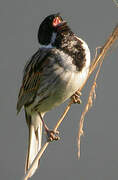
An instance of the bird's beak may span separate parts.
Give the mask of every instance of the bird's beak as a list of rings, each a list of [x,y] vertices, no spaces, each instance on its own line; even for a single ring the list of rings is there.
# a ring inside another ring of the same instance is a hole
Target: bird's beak
[[[65,29],[65,28],[67,24],[67,22],[65,21],[63,21],[56,26],[57,30],[61,30]]]

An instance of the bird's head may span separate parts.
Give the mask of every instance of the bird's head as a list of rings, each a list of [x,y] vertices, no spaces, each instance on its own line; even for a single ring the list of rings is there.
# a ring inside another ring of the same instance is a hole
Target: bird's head
[[[38,35],[38,40],[41,45],[46,46],[50,44],[50,45],[53,44],[56,38],[57,34],[58,31],[62,29],[64,30],[64,28],[67,24],[67,22],[63,20],[59,13],[55,14],[53,14],[46,17],[42,22],[39,28]]]

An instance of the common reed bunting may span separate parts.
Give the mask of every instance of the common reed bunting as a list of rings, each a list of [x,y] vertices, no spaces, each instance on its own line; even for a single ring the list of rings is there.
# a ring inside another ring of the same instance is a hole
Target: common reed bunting
[[[41,148],[42,130],[42,126],[44,126],[46,132],[49,140],[57,140],[58,138],[55,132],[49,130],[43,120],[44,115],[49,111],[54,108],[65,102],[69,98],[82,86],[86,79],[89,71],[90,61],[90,52],[88,47],[86,43],[72,32],[66,21],[63,20],[59,13],[57,13],[46,17],[41,24],[38,31],[38,40],[40,47],[27,63],[24,69],[24,74],[23,79],[18,98],[17,107],[18,113],[24,105],[26,120],[29,130],[29,140],[27,156],[26,161],[25,170],[26,172],[36,156],[38,152]],[[37,162],[34,167],[30,175],[30,177],[34,174],[40,162]]]

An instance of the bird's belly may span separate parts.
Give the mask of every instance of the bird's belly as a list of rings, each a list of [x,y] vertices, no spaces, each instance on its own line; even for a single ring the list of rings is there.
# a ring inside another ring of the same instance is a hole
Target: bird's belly
[[[32,109],[36,111],[38,111],[44,113],[49,111],[57,106],[58,106],[63,103],[69,98],[82,86],[86,79],[88,72],[88,70],[87,69],[80,72],[74,72],[68,71],[70,72],[64,72],[61,74],[59,79],[55,85],[51,84],[50,85],[49,89],[47,91],[47,96],[45,95],[43,99],[42,96],[43,95],[36,96],[36,98],[33,104],[32,105]]]

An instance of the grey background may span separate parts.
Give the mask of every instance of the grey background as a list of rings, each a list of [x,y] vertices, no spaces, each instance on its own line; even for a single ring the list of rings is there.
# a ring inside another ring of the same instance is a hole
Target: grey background
[[[56,1],[54,0],[47,1],[35,0],[0,0],[0,179],[5,180],[19,180],[23,177],[24,171],[24,165],[27,146],[27,142],[28,130],[26,124],[23,109],[18,117],[16,114],[16,105],[18,92],[21,84],[22,74],[23,67],[28,59],[38,48],[37,35],[38,27],[45,16],[57,12],[61,12],[62,16],[68,21],[73,31],[87,42],[91,51],[92,57],[93,57],[95,51],[95,47],[102,45],[118,22],[118,9],[115,5],[112,0],[90,0],[86,1],[80,0],[73,1],[61,0]],[[50,145],[41,160],[40,168],[32,178],[33,180],[40,179],[55,179],[59,180],[62,179],[97,180],[114,180],[118,179],[118,97],[118,45],[107,57],[104,63],[99,77],[97,91],[96,89],[97,98],[92,108],[86,116],[84,127],[85,135],[82,139],[81,148],[81,157],[79,162],[77,158],[77,135],[79,118],[86,102],[91,83],[91,81],[87,82],[88,87],[84,88],[82,97],[83,105],[73,105],[67,116],[59,129],[60,133],[61,139],[58,143],[54,143]],[[45,119],[51,129],[55,125],[60,113],[65,109],[66,103],[58,108],[48,113]]]

